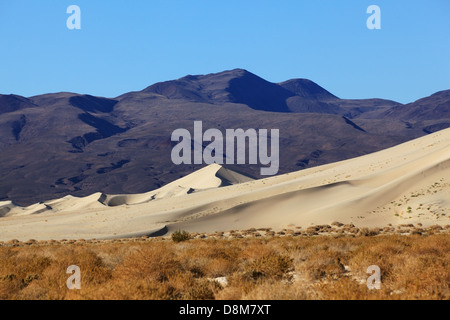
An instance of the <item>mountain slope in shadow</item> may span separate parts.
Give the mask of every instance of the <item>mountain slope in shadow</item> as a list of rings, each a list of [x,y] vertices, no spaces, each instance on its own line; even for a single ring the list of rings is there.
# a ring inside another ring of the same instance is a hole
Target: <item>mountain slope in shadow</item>
[[[202,121],[204,130],[215,128],[224,133],[226,129],[280,129],[280,174],[351,158],[377,151],[448,127],[450,123],[448,90],[406,105],[384,99],[340,99],[312,81],[305,79],[294,79],[279,83],[269,82],[243,69],[236,69],[213,74],[187,76],[179,79],[154,84],[141,91],[130,92],[114,98],[106,98],[67,92],[46,94],[27,98],[14,95],[0,95],[0,201],[12,201],[22,206],[69,195],[84,196],[97,192],[113,194],[141,193],[162,187],[204,166],[201,165],[174,165],[171,159],[171,152],[176,142],[171,141],[171,134],[175,129],[184,128],[193,133],[193,121]],[[260,178],[260,165],[235,165],[225,165],[225,167],[253,178]]]

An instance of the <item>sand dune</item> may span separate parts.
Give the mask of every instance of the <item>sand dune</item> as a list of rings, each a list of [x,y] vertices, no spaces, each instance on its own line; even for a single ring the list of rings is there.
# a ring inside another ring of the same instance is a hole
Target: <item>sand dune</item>
[[[212,164],[193,173],[168,184],[165,186],[154,191],[142,194],[122,195],[105,195],[105,199],[99,200],[104,204],[112,207],[127,204],[136,204],[143,203],[158,199],[169,198],[185,195],[196,192],[212,188],[216,188],[224,186],[236,184],[253,180],[250,178],[233,171],[224,168],[216,164]]]
[[[166,234],[178,229],[200,232],[222,231],[263,227],[270,227],[276,230],[293,225],[306,227],[312,224],[329,224],[334,221],[370,227],[422,222],[423,226],[437,224],[445,225],[450,223],[450,128],[379,152],[348,160],[260,180],[253,180],[217,165],[208,166],[161,188],[144,194],[128,195],[107,195],[98,193],[85,198],[67,197],[20,209],[9,202],[0,202],[0,240],[18,239],[23,240],[97,238],[108,238]]]
[[[2,217],[7,216],[11,209],[15,207],[15,205],[13,205],[11,201],[2,201],[4,202],[0,202],[0,217]]]

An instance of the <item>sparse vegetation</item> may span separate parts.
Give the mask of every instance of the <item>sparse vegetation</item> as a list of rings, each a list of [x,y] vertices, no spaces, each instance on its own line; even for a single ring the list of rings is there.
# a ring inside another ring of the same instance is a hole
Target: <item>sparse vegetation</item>
[[[178,230],[173,233],[172,233],[171,237],[174,242],[181,242],[189,240],[191,236],[190,235],[187,231],[183,230]]]
[[[174,242],[169,238],[147,239],[143,238],[102,241],[41,241],[0,243],[0,299],[228,299],[446,299],[450,299],[450,235],[446,232],[450,227],[435,226],[418,228],[407,224],[397,227],[399,234],[407,231],[409,235],[382,235],[380,229],[359,229],[351,224],[342,226],[350,231],[347,235],[325,236],[294,236],[288,232],[281,236],[267,237],[221,238],[193,239],[188,242]],[[365,282],[368,276],[366,272],[367,267],[376,264],[382,269],[382,290],[368,290]],[[82,273],[82,290],[68,290],[65,285],[68,275],[65,269],[70,265],[78,265]],[[329,229],[326,225],[309,230],[315,234]],[[383,228],[392,231],[395,227],[387,227]],[[269,229],[259,232],[273,232]]]

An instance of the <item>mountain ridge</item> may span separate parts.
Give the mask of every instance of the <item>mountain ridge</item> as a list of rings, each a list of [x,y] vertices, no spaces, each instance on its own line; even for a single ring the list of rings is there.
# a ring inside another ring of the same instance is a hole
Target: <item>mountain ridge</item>
[[[113,98],[66,92],[55,93],[26,97],[0,95],[0,173],[0,201],[12,201],[20,205],[28,205],[47,199],[59,198],[66,195],[85,196],[99,191],[111,194],[140,193],[159,188],[202,167],[199,165],[174,165],[171,161],[171,150],[175,144],[171,139],[172,132],[179,128],[193,129],[194,121],[203,121],[203,128],[232,129],[242,128],[267,129],[278,128],[280,132],[280,174],[308,168],[371,153],[449,127],[450,121],[445,108],[450,100],[445,90],[407,105],[384,99],[340,99],[310,80],[298,78],[279,83],[271,83],[243,69],[236,69],[207,75],[189,75],[176,80],[154,84],[140,91],[129,92]],[[254,178],[259,178],[260,165],[247,165],[226,166]],[[412,113],[403,112],[411,107]]]

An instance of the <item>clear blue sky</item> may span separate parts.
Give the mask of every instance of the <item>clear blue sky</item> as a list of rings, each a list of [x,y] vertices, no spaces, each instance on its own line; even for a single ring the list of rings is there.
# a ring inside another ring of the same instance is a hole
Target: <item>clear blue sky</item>
[[[293,78],[309,78],[341,98],[385,98],[407,103],[441,90],[450,89],[450,0],[341,0],[145,0],[0,0],[0,93],[29,96],[51,92],[68,91],[110,97],[114,97],[126,92],[140,90],[156,82],[179,78],[188,74],[203,74],[238,68],[244,68],[272,82],[278,82]],[[77,4],[81,9],[81,30],[69,30],[66,26],[67,6]],[[381,30],[370,30],[366,27],[367,7],[374,4],[381,8]]]

